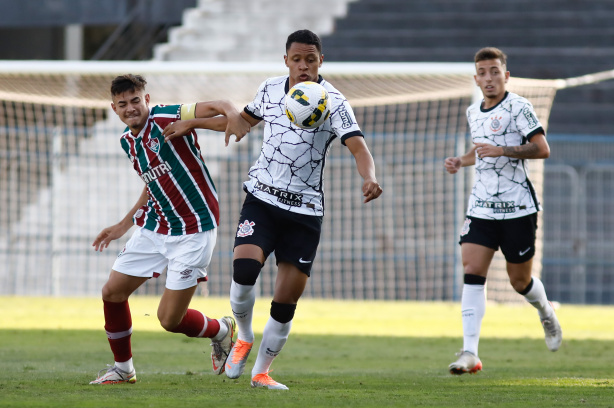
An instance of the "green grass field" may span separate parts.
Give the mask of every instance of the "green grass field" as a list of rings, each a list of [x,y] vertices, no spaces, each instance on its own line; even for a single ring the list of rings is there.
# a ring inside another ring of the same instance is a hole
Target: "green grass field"
[[[210,370],[208,341],[165,332],[157,325],[156,312],[158,297],[136,297],[131,300],[134,332],[132,338],[134,359],[139,380],[135,385],[91,386],[87,384],[112,358],[104,331],[101,301],[97,299],[76,299],[0,297],[0,407],[315,407],[429,406],[552,407],[614,407],[614,384],[612,364],[614,360],[614,308],[563,305],[558,312],[565,338],[562,348],[556,354],[547,351],[536,313],[529,305],[488,305],[479,352],[485,369],[476,375],[451,376],[446,369],[461,345],[460,304],[447,303],[326,301],[305,299],[300,302],[289,341],[273,365],[273,377],[291,388],[288,392],[249,388],[249,375],[256,353],[250,356],[246,375],[237,380],[213,375]],[[213,317],[230,314],[227,299],[196,298],[192,306]],[[269,299],[258,299],[254,327],[261,330],[268,316]]]

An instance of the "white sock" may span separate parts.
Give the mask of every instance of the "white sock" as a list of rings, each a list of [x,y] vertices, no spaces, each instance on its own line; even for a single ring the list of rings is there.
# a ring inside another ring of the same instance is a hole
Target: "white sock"
[[[464,284],[462,292],[461,306],[462,312],[463,334],[463,350],[478,355],[478,346],[482,320],[484,316],[486,304],[485,289],[485,285],[471,284]]]
[[[133,361],[131,357],[128,361],[122,362],[115,362],[115,366],[121,370],[128,373],[132,372],[134,370]]]
[[[218,332],[215,336],[210,339],[213,341],[219,341],[223,339],[227,334],[229,329],[227,325],[220,319],[216,319],[218,322],[220,327]]]
[[[285,323],[280,323],[271,317],[269,317],[264,329],[262,341],[260,345],[256,361],[252,371],[252,377],[258,374],[267,373],[274,359],[279,353],[285,344],[288,338],[292,324],[292,321]]]
[[[524,295],[525,299],[532,305],[537,309],[539,316],[542,320],[551,316],[554,312],[548,300],[543,284],[539,278],[533,276],[533,284],[529,292]]]
[[[254,341],[254,335],[252,327],[253,311],[256,295],[255,286],[251,285],[242,285],[233,281],[231,282],[230,297],[231,306],[238,329],[237,339],[251,343]]]

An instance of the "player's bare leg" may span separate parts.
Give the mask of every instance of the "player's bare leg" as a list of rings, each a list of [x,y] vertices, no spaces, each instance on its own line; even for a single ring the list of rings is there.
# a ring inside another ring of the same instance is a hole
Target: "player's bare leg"
[[[507,269],[511,284],[517,292],[524,296],[527,301],[536,308],[544,331],[546,345],[550,351],[557,351],[562,343],[562,330],[552,304],[548,300],[544,286],[539,278],[531,276],[532,266],[532,258],[529,261],[517,264],[507,262]]]
[[[157,315],[162,327],[168,331],[176,333],[182,333],[189,337],[211,338],[213,371],[217,374],[223,373],[225,363],[231,348],[235,324],[231,317],[224,317],[220,319],[213,319],[208,317],[200,311],[188,308],[197,286],[181,290],[165,289],[159,305]]]

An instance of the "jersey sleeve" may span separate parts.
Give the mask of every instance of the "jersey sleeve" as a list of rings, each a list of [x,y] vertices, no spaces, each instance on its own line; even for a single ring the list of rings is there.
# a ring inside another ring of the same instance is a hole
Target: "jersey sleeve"
[[[155,105],[151,110],[150,115],[158,126],[163,129],[172,122],[181,119],[181,111],[182,105]]]
[[[516,118],[516,123],[517,131],[522,135],[529,141],[533,135],[540,133],[545,133],[543,128],[536,115],[532,105],[529,101],[525,101],[525,103],[520,106],[520,111]]]
[[[334,101],[332,107],[331,115],[330,119],[332,128],[336,135],[340,138],[341,142],[345,145],[345,141],[349,138],[355,136],[359,136],[364,137],[364,136],[357,122],[352,108],[347,100],[341,95],[334,95]]]
[[[249,115],[254,118],[258,120],[262,120],[265,115],[262,113],[264,97],[267,83],[265,80],[260,86],[252,102],[245,106],[244,111]]]

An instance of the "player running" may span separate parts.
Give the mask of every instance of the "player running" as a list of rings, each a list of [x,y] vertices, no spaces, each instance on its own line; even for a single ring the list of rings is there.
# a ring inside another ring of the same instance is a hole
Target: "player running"
[[[112,108],[127,127],[119,142],[146,186],[136,204],[120,222],[101,231],[92,244],[96,250],[102,251],[110,242],[123,236],[134,223],[139,226],[116,259],[107,281],[102,290],[106,331],[115,362],[113,366],[102,370],[92,384],[136,383],[136,377],[131,348],[132,323],[128,297],[149,278],[156,277],[167,268],[166,287],[159,304],[157,315],[162,327],[168,331],[192,337],[211,338],[213,350],[211,354],[214,373],[221,374],[224,370],[224,363],[233,344],[232,340],[236,325],[233,318],[211,319],[199,311],[188,308],[199,281],[206,280],[206,271],[216,242],[219,213],[217,194],[200,151],[196,133],[192,132],[183,137],[165,141],[165,127],[173,122],[197,117],[205,119],[203,127],[243,137],[250,129],[231,104],[225,101],[203,102],[187,105],[149,106],[150,95],[145,92],[146,79],[138,75],[123,75],[115,78],[111,83]]]
[[[457,360],[448,366],[452,374],[474,373],[482,369],[482,364],[478,356],[478,345],[482,319],[485,312],[485,284],[489,266],[496,250],[500,247],[506,259],[507,271],[512,287],[537,309],[545,334],[546,345],[550,351],[557,351],[562,341],[562,331],[554,310],[546,295],[544,287],[540,279],[531,275],[537,225],[537,213],[541,208],[527,173],[527,159],[547,159],[550,153],[544,130],[528,100],[505,90],[510,74],[506,69],[506,55],[498,49],[489,47],[479,50],[475,56],[476,74],[474,78],[485,99],[467,108],[467,117],[474,145],[463,157],[446,157],[444,164],[447,171],[453,175],[462,167],[475,165],[475,178],[460,239],[462,258],[464,269],[464,283],[461,301],[464,343]]]
[[[289,70],[289,75],[267,79],[260,86],[254,100],[245,107],[241,115],[253,127],[264,120],[264,136],[260,156],[248,172],[249,180],[243,183],[247,196],[243,205],[236,234],[233,262],[233,279],[230,292],[231,307],[238,326],[237,340],[226,362],[226,376],[237,379],[245,370],[247,359],[254,345],[252,322],[256,294],[255,283],[268,256],[274,251],[278,270],[269,319],[264,327],[263,336],[251,375],[251,387],[285,390],[289,388],[269,377],[270,366],[287,341],[298,301],[307,283],[319,243],[324,206],[322,181],[327,150],[336,137],[346,145],[355,158],[357,169],[363,180],[362,190],[365,203],[380,197],[382,190],[376,179],[374,162],[350,105],[343,95],[319,75],[318,71],[323,61],[321,41],[317,35],[307,30],[299,30],[287,37],[285,63]],[[284,112],[284,100],[287,92],[296,84],[305,81],[318,82],[328,90],[332,105],[330,119],[316,129],[303,130],[291,124]]]

